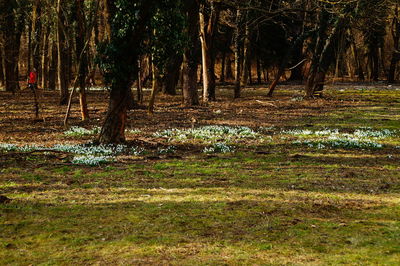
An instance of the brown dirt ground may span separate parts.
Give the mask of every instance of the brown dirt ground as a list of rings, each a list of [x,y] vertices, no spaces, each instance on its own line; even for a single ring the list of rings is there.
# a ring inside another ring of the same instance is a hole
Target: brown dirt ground
[[[128,129],[139,129],[148,134],[162,129],[191,127],[193,118],[197,119],[196,126],[203,125],[238,125],[252,127],[285,126],[291,121],[312,116],[317,116],[335,109],[362,104],[361,102],[345,101],[327,97],[328,98],[299,101],[293,101],[294,97],[302,96],[299,86],[285,86],[283,91],[278,91],[275,97],[271,98],[266,97],[266,88],[247,88],[243,91],[241,99],[232,100],[232,90],[229,86],[217,90],[217,101],[204,106],[193,108],[184,108],[181,104],[181,96],[158,95],[155,111],[153,115],[148,114],[145,108],[130,111],[128,115]],[[66,107],[58,105],[58,93],[51,91],[40,91],[41,112],[44,122],[37,122],[34,118],[34,109],[32,92],[28,90],[21,90],[14,95],[6,92],[0,92],[0,142],[4,143],[49,145],[60,142],[61,134],[65,130],[63,123]],[[101,126],[107,109],[108,91],[91,91],[88,95],[88,103],[91,120],[85,123],[80,121],[79,104],[77,96],[74,100],[69,125],[86,127]],[[148,91],[144,101],[146,105],[148,97]],[[128,137],[128,141],[133,140]]]

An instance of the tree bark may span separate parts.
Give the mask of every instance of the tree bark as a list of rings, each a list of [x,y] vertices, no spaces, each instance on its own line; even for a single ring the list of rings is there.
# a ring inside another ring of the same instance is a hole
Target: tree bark
[[[43,34],[44,35],[42,49],[41,69],[41,78],[42,76],[41,83],[41,88],[45,88],[48,87],[48,79],[49,73],[48,75],[49,67],[49,42],[50,28],[48,25],[45,30]]]
[[[242,34],[241,30],[242,12],[240,9],[237,9],[236,16],[235,28],[234,37],[234,43],[235,65],[235,80],[234,97],[235,99],[240,98],[241,94],[241,69],[242,61],[241,44]]]
[[[85,48],[86,32],[84,8],[84,0],[76,0],[76,16],[77,20],[76,41],[76,57],[78,61],[77,64],[78,77],[79,89],[79,95],[81,114],[82,121],[89,121],[89,113],[87,105],[86,84],[86,79],[88,63],[87,53]]]
[[[163,80],[162,90],[164,94],[171,95],[176,95],[176,88],[178,84],[179,78],[182,62],[183,60],[182,55],[176,55],[170,59],[167,65],[165,74]]]
[[[37,78],[38,84],[41,79],[41,67],[40,69],[41,63],[41,47],[40,47],[42,36],[42,32],[41,13],[42,5],[41,0],[35,0],[33,8],[32,19],[32,56],[33,68],[36,69],[37,74]]]
[[[48,72],[49,77],[48,78],[48,86],[49,90],[54,90],[56,89],[56,85],[57,67],[57,46],[55,41],[52,41],[51,44],[50,56],[49,60],[50,62]]]
[[[220,11],[215,5],[214,1],[210,1],[211,9],[210,14],[207,14],[204,4],[201,4],[199,17],[200,27],[200,36],[202,52],[203,93],[203,101],[206,102],[215,100],[215,59],[214,48],[215,30],[219,19],[219,15]]]
[[[195,106],[199,105],[199,99],[197,87],[198,72],[198,65],[199,39],[198,35],[199,31],[198,29],[199,25],[199,6],[198,2],[194,0],[185,1],[184,5],[187,18],[187,35],[189,38],[189,44],[184,53],[182,73],[183,77],[183,85],[182,89],[183,99],[183,105],[187,107]]]
[[[58,54],[57,60],[58,64],[57,69],[58,84],[60,89],[60,94],[59,105],[66,105],[68,102],[68,85],[66,73],[66,59],[67,55],[65,51],[66,47],[65,39],[66,37],[63,30],[64,19],[63,12],[63,0],[58,0],[57,5],[57,56]]]
[[[391,30],[394,43],[394,46],[388,75],[388,83],[394,83],[395,81],[395,75],[398,61],[400,60],[400,50],[399,52],[400,44],[400,22],[398,18],[399,14],[399,8],[397,4],[395,10],[395,15],[393,19],[392,25],[392,29]]]

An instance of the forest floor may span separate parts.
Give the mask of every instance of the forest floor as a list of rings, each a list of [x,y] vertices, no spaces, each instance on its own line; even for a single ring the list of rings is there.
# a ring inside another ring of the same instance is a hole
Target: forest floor
[[[179,96],[160,96],[153,116],[142,110],[130,111],[127,133],[128,145],[112,146],[94,146],[89,142],[94,139],[106,111],[108,93],[96,91],[89,92],[90,122],[80,123],[78,101],[74,102],[69,130],[62,126],[66,107],[57,106],[57,93],[41,92],[42,121],[34,121],[32,95],[26,90],[14,95],[0,91],[0,196],[0,257],[0,265],[74,264],[123,265],[249,265],[271,264],[276,265],[399,265],[400,254],[400,88],[343,84],[328,87],[323,99],[308,100],[303,98],[300,86],[280,86],[274,98],[267,98],[265,88],[245,88],[242,99],[231,101],[232,89],[225,87],[218,90],[218,101],[198,108],[181,108]]]

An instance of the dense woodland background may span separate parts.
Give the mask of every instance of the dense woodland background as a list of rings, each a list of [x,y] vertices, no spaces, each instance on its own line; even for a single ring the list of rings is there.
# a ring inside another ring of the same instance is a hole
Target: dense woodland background
[[[354,0],[338,1],[304,0],[277,1],[273,0],[219,1],[184,0],[140,1],[116,0],[91,1],[87,0],[1,0],[0,5],[0,86],[9,92],[15,92],[26,87],[27,74],[33,69],[37,69],[39,89],[59,90],[59,105],[67,105],[75,90],[79,92],[82,120],[89,120],[90,116],[87,106],[86,89],[92,86],[108,87],[110,91],[109,107],[98,141],[105,143],[123,142],[127,111],[142,104],[144,86],[153,88],[147,110],[153,112],[155,97],[159,91],[173,96],[182,90],[182,102],[184,106],[194,106],[216,100],[216,84],[234,84],[232,98],[240,98],[242,87],[252,84],[269,83],[268,96],[272,96],[276,86],[280,80],[303,82],[306,96],[311,98],[321,96],[325,83],[329,80],[358,81],[375,81],[382,80],[392,83],[399,79],[398,63],[400,59],[399,42],[400,37],[399,4],[397,0]],[[202,95],[197,92],[201,83]],[[69,90],[72,86],[72,92],[69,98]]]

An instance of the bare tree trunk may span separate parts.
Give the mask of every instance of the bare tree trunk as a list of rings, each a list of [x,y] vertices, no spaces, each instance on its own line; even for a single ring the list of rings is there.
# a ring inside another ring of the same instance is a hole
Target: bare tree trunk
[[[156,96],[160,90],[162,85],[161,80],[161,78],[159,74],[159,71],[155,65],[154,63],[152,66],[153,79],[152,80],[152,89],[149,103],[148,108],[148,113],[152,114],[154,113],[154,109],[155,101]]]
[[[0,47],[0,86],[3,87],[5,82],[3,63],[4,59],[3,55],[4,51],[3,52],[3,47]],[[2,37],[0,34],[0,39],[1,41]]]
[[[394,43],[394,49],[392,53],[392,55],[388,76],[388,83],[394,83],[395,81],[395,75],[398,61],[400,60],[400,52],[399,50],[400,46],[399,41],[400,43],[400,22],[398,18],[399,14],[399,8],[397,4],[395,10],[395,15],[393,19],[392,25],[392,29],[391,30]]]
[[[79,89],[79,95],[81,114],[82,121],[89,121],[89,113],[87,105],[86,84],[87,66],[88,66],[87,59],[87,53],[85,47],[85,38],[86,32],[84,8],[84,0],[77,0],[76,3],[77,32],[76,41],[76,57],[79,62],[77,62],[77,66]]]
[[[50,90],[54,90],[56,89],[56,85],[57,67],[57,46],[55,41],[51,41],[50,60],[49,58],[50,63],[48,73],[48,87]]]
[[[236,16],[235,30],[234,37],[234,42],[235,64],[235,83],[234,94],[234,98],[240,98],[241,94],[241,65],[242,61],[241,44],[242,33],[241,31],[242,11],[239,9],[237,9]]]
[[[183,60],[182,55],[177,55],[171,58],[170,58],[169,62],[166,68],[166,72],[164,76],[163,81],[162,90],[164,94],[171,95],[176,95],[176,88],[178,84],[179,78],[182,62]]]
[[[221,83],[225,83],[225,73],[226,57],[226,51],[224,51],[226,50],[222,51],[221,58],[221,68],[220,81]]]
[[[245,33],[244,37],[243,48],[243,70],[241,74],[242,75],[241,82],[241,86],[245,86],[248,85],[250,68],[249,65],[251,64],[250,60],[250,31],[249,26],[247,20],[246,22]]]
[[[225,79],[228,80],[232,80],[234,78],[233,73],[232,66],[232,62],[230,54],[227,57],[227,59],[225,71]]]
[[[60,99],[59,101],[60,105],[66,105],[68,101],[68,84],[66,74],[66,57],[67,57],[65,49],[66,47],[65,39],[66,37],[63,30],[64,17],[63,14],[63,0],[58,0],[57,5],[57,14],[58,18],[57,23],[57,44],[58,56],[57,60],[58,64],[57,71],[58,79],[58,83],[60,90]]]
[[[185,9],[188,20],[187,29],[187,34],[189,38],[189,46],[185,50],[183,60],[183,69],[182,67],[183,83],[182,91],[183,97],[183,102],[184,106],[189,107],[199,105],[199,98],[197,89],[198,65],[198,59],[197,55],[199,51],[198,26],[199,28],[199,5],[197,1],[192,0],[190,1],[185,1]]]
[[[203,101],[206,102],[215,100],[215,55],[213,54],[215,31],[219,18],[219,9],[215,5],[214,1],[211,1],[211,9],[210,14],[208,14],[203,4],[201,5],[199,17],[200,25],[200,36],[202,52],[202,59],[203,81]]]
[[[33,8],[32,19],[32,34],[33,32],[32,41],[32,48],[33,64],[33,68],[35,68],[37,73],[37,81],[39,82],[41,79],[41,73],[40,69],[41,63],[41,58],[40,54],[41,50],[40,43],[41,45],[42,33],[41,12],[42,5],[41,0],[35,0]]]
[[[256,61],[257,77],[257,84],[259,84],[259,86],[262,82],[262,78],[261,73],[262,75],[261,71],[262,71],[261,67],[261,63],[259,58],[257,55]]]
[[[49,61],[48,63],[49,55],[49,44],[50,26],[46,27],[44,32],[43,35],[44,35],[42,49],[41,71],[41,78],[42,76],[41,82],[41,86],[43,89],[47,87],[48,87],[48,71]]]

